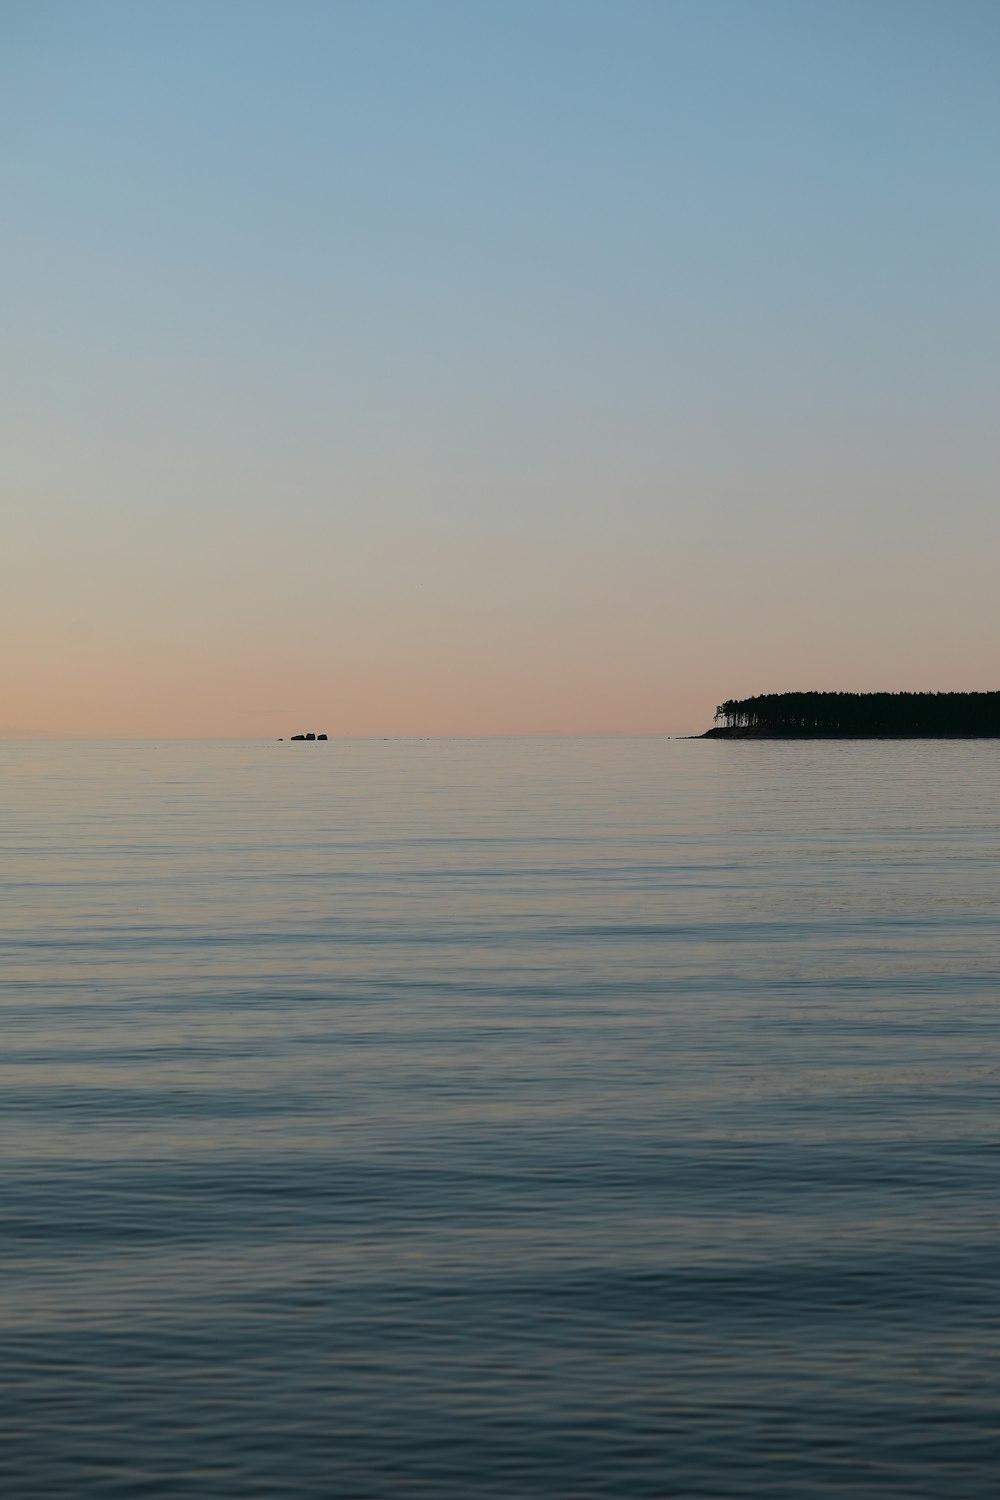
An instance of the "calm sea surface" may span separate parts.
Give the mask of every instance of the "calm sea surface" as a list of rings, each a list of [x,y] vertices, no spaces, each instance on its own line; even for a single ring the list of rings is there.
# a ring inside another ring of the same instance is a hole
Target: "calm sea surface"
[[[1000,744],[987,742],[701,743],[652,739],[2,744],[4,799],[0,1106],[0,1491],[6,1498],[260,1497],[264,1500],[509,1500],[672,1497],[994,1499],[1000,1484]]]

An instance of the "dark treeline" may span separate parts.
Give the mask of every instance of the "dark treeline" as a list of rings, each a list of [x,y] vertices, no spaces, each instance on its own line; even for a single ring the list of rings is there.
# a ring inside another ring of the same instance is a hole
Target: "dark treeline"
[[[1000,691],[995,692],[881,693],[798,692],[760,695],[741,700],[728,700],[718,706],[715,717],[718,728],[708,734],[756,735],[785,737],[804,736],[941,736],[1000,737]]]

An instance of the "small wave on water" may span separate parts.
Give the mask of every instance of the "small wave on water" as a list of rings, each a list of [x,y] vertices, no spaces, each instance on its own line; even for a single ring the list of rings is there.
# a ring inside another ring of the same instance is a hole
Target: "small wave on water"
[[[763,744],[565,740],[333,742],[321,759],[258,743],[0,744],[10,806],[0,954],[3,970],[0,1489],[15,1500],[133,1497],[434,1500],[888,1497],[894,1500],[992,1500],[1000,1481],[1000,947],[1000,801],[991,746],[964,742]]]

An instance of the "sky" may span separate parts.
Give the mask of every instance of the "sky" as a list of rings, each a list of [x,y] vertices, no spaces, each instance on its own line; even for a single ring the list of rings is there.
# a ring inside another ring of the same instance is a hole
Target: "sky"
[[[0,562],[0,734],[218,736],[698,732],[721,699],[774,690],[998,689],[1000,226],[1000,6],[986,0],[7,0],[0,14],[2,556]]]

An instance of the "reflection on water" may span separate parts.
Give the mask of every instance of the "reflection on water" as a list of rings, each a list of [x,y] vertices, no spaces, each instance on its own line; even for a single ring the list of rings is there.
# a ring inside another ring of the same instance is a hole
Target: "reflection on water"
[[[1000,1209],[997,747],[989,742],[753,744],[600,739],[290,743],[10,743],[0,746],[6,798],[3,963],[0,1483],[12,1497],[414,1497],[418,1500],[539,1497],[992,1497],[1000,1480]]]

